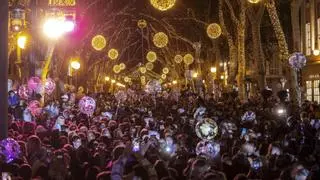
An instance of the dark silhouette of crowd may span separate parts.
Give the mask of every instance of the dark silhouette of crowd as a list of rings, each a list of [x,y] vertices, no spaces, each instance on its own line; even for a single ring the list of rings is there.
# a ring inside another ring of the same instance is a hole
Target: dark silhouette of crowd
[[[316,102],[304,101],[301,107],[294,106],[292,102],[280,100],[274,96],[264,98],[261,94],[251,98],[246,102],[241,102],[235,93],[224,93],[220,98],[214,98],[210,95],[200,96],[189,91],[185,91],[180,94],[171,92],[152,95],[137,91],[131,91],[124,100],[120,102],[111,94],[87,94],[96,100],[96,108],[93,115],[89,116],[80,112],[77,103],[84,94],[66,93],[59,99],[46,102],[40,114],[32,115],[26,111],[27,103],[14,97],[9,99],[10,108],[9,137],[15,139],[20,145],[21,155],[10,162],[5,162],[5,157],[1,156],[0,165],[1,176],[9,176],[13,179],[28,180],[32,179],[55,180],[118,180],[122,179],[145,180],[149,179],[170,180],[190,179],[215,180],[276,179],[291,180],[320,179],[320,107]],[[204,118],[210,118],[218,124],[218,131],[213,141],[220,146],[219,151],[212,155],[197,153],[196,147],[201,140],[196,133],[196,124]],[[255,112],[255,119],[248,121],[243,120],[242,115],[247,111]],[[162,146],[163,142],[168,142],[169,146]]]

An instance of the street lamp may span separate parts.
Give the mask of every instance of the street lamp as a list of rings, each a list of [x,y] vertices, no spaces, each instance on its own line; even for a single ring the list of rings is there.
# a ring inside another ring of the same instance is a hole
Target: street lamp
[[[262,0],[248,0],[249,3],[256,4],[260,2]]]
[[[25,48],[27,41],[27,36],[23,35],[19,35],[17,40],[17,44],[19,48],[24,49],[25,49]]]
[[[46,36],[51,39],[57,39],[66,33],[71,32],[73,31],[75,27],[75,23],[69,19],[64,17],[56,17],[54,18],[50,18],[45,21],[43,25],[43,31]]]
[[[211,73],[216,73],[217,72],[217,68],[215,67],[211,67],[210,69]]]
[[[81,65],[78,61],[72,61],[71,64],[70,64],[73,69],[76,70],[80,69]]]
[[[105,81],[110,81],[110,77],[106,76],[105,79]]]
[[[10,12],[10,26],[12,31],[15,32],[19,32],[24,28],[25,22],[25,10],[23,6],[18,6],[20,5],[13,7]]]
[[[320,54],[320,50],[318,49],[314,49],[313,52],[314,57],[315,56],[319,56]]]

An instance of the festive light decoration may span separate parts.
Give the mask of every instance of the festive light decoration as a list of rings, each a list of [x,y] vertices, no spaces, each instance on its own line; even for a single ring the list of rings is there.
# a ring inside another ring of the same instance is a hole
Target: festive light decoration
[[[140,67],[139,69],[142,74],[145,74],[147,70],[146,67]]]
[[[217,135],[218,131],[218,126],[215,121],[209,118],[204,118],[206,119],[203,119],[197,123],[195,128],[197,136],[202,139],[211,140]]]
[[[106,47],[107,43],[107,42],[104,36],[100,35],[97,35],[93,37],[91,42],[92,46],[95,50],[100,51]]]
[[[89,116],[93,115],[94,112],[96,107],[96,103],[94,99],[90,97],[86,96],[84,97],[80,100],[78,105],[80,109],[80,113],[81,112],[88,115]]]
[[[75,60],[73,60],[73,62],[72,60],[70,64],[72,68],[76,70],[80,69],[81,65],[79,61]]]
[[[174,57],[174,61],[179,64],[183,61],[184,57],[183,59],[183,56],[179,55],[177,55]]]
[[[167,75],[166,74],[162,74],[161,77],[162,79],[166,79]]]
[[[125,75],[124,80],[125,82],[129,82],[130,80],[130,78],[126,76]]]
[[[108,52],[108,57],[112,60],[116,60],[118,58],[119,54],[118,50],[114,49],[110,49]]]
[[[126,101],[127,97],[127,93],[126,92],[121,90],[122,91],[118,91],[115,95],[115,97],[118,102],[122,102]]]
[[[255,112],[251,111],[246,111],[248,112],[245,112],[243,116],[241,118],[242,121],[251,121],[249,122],[255,121],[256,117],[256,116]]]
[[[145,76],[142,76],[140,77],[141,81],[145,81],[146,80]]]
[[[289,63],[292,68],[298,70],[302,69],[306,64],[307,60],[305,56],[301,53],[300,52],[296,52],[292,54],[289,59]]]
[[[118,74],[119,72],[120,74],[121,69],[120,65],[114,65],[113,68],[114,73]]]
[[[159,32],[155,34],[153,38],[153,42],[155,46],[159,48],[163,48],[167,46],[168,42],[168,36],[163,32]]]
[[[19,35],[21,36],[18,36],[17,43],[19,48],[24,49],[25,49],[27,41],[27,36],[23,35]]]
[[[248,0],[249,4],[250,3],[256,4],[260,2],[262,0]]]
[[[28,86],[25,84],[24,84],[20,86],[18,90],[18,93],[21,99],[27,100],[29,97],[30,92]]]
[[[29,90],[36,92],[36,93],[40,93],[42,88],[42,83],[40,78],[38,77],[31,77],[28,82],[28,86]]]
[[[166,67],[165,68],[164,67],[162,71],[164,74],[168,74],[169,73],[169,69]]]
[[[29,101],[28,107],[27,107],[29,111],[30,111],[33,116],[38,116],[42,113],[42,109],[39,101],[35,100],[34,100],[30,102]]]
[[[148,52],[146,57],[149,62],[155,62],[157,59],[157,55],[154,51],[150,51]]]
[[[142,29],[146,28],[147,24],[147,21],[143,19],[141,19],[137,22],[137,26],[141,29]]]
[[[4,159],[6,163],[9,163],[16,159],[20,157],[21,153],[20,144],[19,146],[18,142],[11,138],[7,138],[0,141],[0,155],[4,157],[6,159]]]
[[[120,63],[119,65],[121,70],[122,70],[126,69],[126,65],[124,63]]]
[[[163,79],[160,79],[158,80],[161,85],[163,83]]]
[[[161,84],[158,80],[151,80],[147,83],[145,91],[148,93],[153,94],[157,94],[155,93],[161,92],[162,89]]]
[[[151,5],[155,8],[161,11],[166,11],[170,9],[175,5],[176,1],[177,0],[150,0]]]
[[[222,31],[220,25],[215,23],[210,24],[207,28],[207,35],[210,37],[208,38],[215,39],[216,39],[221,36]]]
[[[147,62],[149,63],[145,63],[147,64],[145,65],[147,70],[151,71],[152,69],[153,71],[154,65],[152,62]]]
[[[44,85],[45,93],[49,95],[51,95],[55,89],[56,88],[56,84],[54,80],[50,78],[48,78],[45,83]]]
[[[187,65],[191,65],[194,61],[194,57],[190,54],[186,54],[183,59],[184,63]]]
[[[196,154],[199,156],[205,156],[206,158],[213,159],[220,153],[220,144],[219,144],[215,142],[206,140],[203,140],[199,142],[196,147]]]

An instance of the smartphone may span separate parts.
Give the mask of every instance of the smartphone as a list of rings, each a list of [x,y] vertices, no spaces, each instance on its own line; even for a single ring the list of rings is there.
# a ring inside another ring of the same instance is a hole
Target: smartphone
[[[243,138],[245,134],[246,136],[248,129],[246,128],[241,128],[241,136],[239,137]]]
[[[260,169],[262,166],[262,162],[258,159],[254,159],[256,160],[253,160],[251,164],[251,168],[255,169],[256,170]]]

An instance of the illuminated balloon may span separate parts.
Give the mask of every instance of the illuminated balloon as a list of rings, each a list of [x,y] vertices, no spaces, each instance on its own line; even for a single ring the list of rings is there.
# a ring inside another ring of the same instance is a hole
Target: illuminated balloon
[[[22,99],[27,100],[29,98],[30,92],[30,91],[26,84],[24,84],[20,86],[18,90],[19,97]]]
[[[28,109],[31,113],[33,116],[39,116],[42,112],[42,110],[40,102],[36,100],[32,100],[34,101],[30,101],[27,108],[28,108]]]
[[[146,62],[146,69],[150,71],[153,70],[154,66],[152,62],[148,62],[147,64]]]
[[[155,34],[153,38],[153,42],[155,46],[159,48],[163,48],[167,46],[168,42],[168,40],[169,40],[167,35],[163,32],[159,32]]]
[[[306,58],[303,54],[299,52],[296,52],[292,54],[289,59],[289,63],[292,68],[298,70],[302,69],[305,65],[306,66],[307,59]]]
[[[195,128],[196,134],[199,138],[208,140],[212,140],[217,135],[218,131],[218,126],[215,121],[209,118],[204,118],[197,123]]]
[[[220,150],[220,144],[219,144],[215,142],[206,140],[203,140],[199,142],[196,147],[196,154],[199,156],[204,156],[210,159],[214,159],[218,154],[219,156]]]
[[[174,57],[174,61],[179,64],[183,61],[183,56],[179,55],[177,55]]]
[[[241,118],[242,121],[248,121],[246,122],[250,121],[251,122],[256,120],[256,116],[255,112],[250,111],[246,111],[248,112],[245,112],[243,116]]]
[[[183,59],[184,59],[184,63],[187,65],[189,65],[193,63],[194,61],[194,57],[190,54],[186,54]]]
[[[162,89],[161,84],[158,80],[152,80],[147,83],[145,91],[148,93],[153,94],[155,94],[161,92]]]
[[[210,24],[207,28],[207,34],[211,39],[215,39],[221,36],[222,31],[220,25],[215,23]]]
[[[115,93],[115,97],[118,102],[122,102],[126,101],[127,97],[127,93],[126,92],[121,90],[122,91],[117,91],[119,92]]]
[[[44,85],[45,93],[49,95],[52,94],[56,87],[55,81],[53,79],[49,78],[48,78],[45,83]]]
[[[20,144],[19,146],[18,142],[11,138],[7,138],[0,141],[0,155],[3,156],[4,156],[6,164],[7,163],[9,163],[16,159],[20,157],[21,153]]]
[[[88,115],[89,116],[93,115],[94,112],[96,107],[96,103],[94,99],[90,97],[86,96],[84,97],[79,101],[79,105],[80,111],[81,112]]]
[[[31,77],[28,82],[28,86],[29,90],[34,91],[32,92],[40,93],[42,88],[42,86],[41,79],[38,77]]]
[[[146,57],[149,62],[155,62],[157,59],[157,55],[154,51],[150,51],[148,52]]]
[[[95,50],[100,51],[106,47],[107,43],[107,42],[104,36],[100,35],[97,35],[93,37],[91,42],[92,46]]]
[[[161,11],[166,11],[170,9],[175,5],[176,1],[177,0],[150,0],[151,5],[155,8]]]

